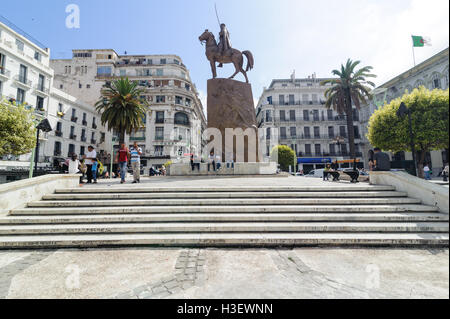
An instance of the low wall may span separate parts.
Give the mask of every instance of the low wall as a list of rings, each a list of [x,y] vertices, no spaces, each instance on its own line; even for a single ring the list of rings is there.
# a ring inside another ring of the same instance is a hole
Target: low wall
[[[226,163],[222,163],[221,169],[215,172],[211,163],[210,171],[208,172],[208,163],[200,163],[200,169],[199,171],[196,166],[193,172],[190,163],[176,164],[172,164],[168,171],[168,176],[196,176],[219,175],[235,175],[239,176],[248,175],[275,175],[277,172],[277,163],[273,162],[268,163],[234,163],[234,168],[228,168]]]
[[[54,193],[55,190],[61,188],[71,188],[79,186],[79,175],[67,175],[47,175],[0,185],[0,217],[8,214],[11,210],[25,207],[28,202],[39,200],[45,195]]]
[[[405,172],[394,172],[370,172],[370,183],[374,185],[387,185],[394,186],[399,191],[406,192],[409,197],[419,199],[421,200],[423,204],[438,207],[441,213],[449,214],[449,190],[442,186],[437,185],[411,175]]]

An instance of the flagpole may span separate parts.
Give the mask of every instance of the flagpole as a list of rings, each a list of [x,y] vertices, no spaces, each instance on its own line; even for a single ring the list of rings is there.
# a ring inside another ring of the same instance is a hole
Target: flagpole
[[[416,61],[415,56],[414,43],[412,47],[413,55],[414,67],[416,67]]]

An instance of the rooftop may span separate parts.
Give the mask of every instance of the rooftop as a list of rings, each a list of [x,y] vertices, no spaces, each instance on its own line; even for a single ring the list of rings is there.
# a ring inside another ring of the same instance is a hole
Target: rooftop
[[[21,29],[13,23],[4,17],[0,15],[0,23],[2,23],[11,29],[15,32],[19,34],[40,48],[46,51],[47,51],[48,48],[49,47],[37,40],[32,36],[27,33]]]

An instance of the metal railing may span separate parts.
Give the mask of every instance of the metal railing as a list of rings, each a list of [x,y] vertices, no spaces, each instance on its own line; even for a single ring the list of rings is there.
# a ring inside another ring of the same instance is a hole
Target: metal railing
[[[29,87],[32,87],[32,82],[25,77],[20,75],[16,75],[14,78],[14,80]]]

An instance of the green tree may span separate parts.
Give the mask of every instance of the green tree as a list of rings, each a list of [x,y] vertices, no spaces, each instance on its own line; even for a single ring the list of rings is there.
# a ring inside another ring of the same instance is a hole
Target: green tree
[[[408,117],[398,118],[397,112],[402,102],[411,110],[412,124],[416,150],[419,154],[418,160],[419,164],[419,176],[423,177],[423,166],[427,152],[434,150],[449,149],[449,90],[444,91],[438,89],[431,91],[424,87],[420,87],[411,93],[406,92],[403,96],[392,101],[388,104],[377,110],[371,117],[369,123],[368,138],[371,144],[384,150],[394,152],[406,151],[411,152]]]
[[[356,68],[361,62],[348,59],[346,65],[341,65],[341,70],[333,70],[332,74],[338,77],[337,78],[323,81],[320,85],[330,85],[332,86],[325,91],[326,103],[326,107],[335,109],[340,114],[346,114],[348,137],[350,153],[351,158],[356,158],[355,145],[354,141],[355,137],[354,130],[354,121],[352,104],[354,104],[358,110],[360,109],[362,104],[366,105],[367,101],[371,99],[370,86],[375,87],[375,84],[367,79],[376,77],[376,75],[369,73],[374,69],[370,66],[366,66],[356,70]]]
[[[101,115],[101,119],[102,125],[107,125],[107,129],[110,131],[117,131],[119,134],[119,143],[122,144],[125,140],[125,133],[129,134],[143,127],[143,119],[145,118],[147,110],[147,105],[140,98],[144,90],[138,88],[137,82],[129,81],[129,78],[122,78],[115,81],[110,85],[101,90],[101,98],[95,105],[97,110]]]
[[[271,152],[271,157],[272,161],[277,161],[283,171],[287,171],[289,170],[289,166],[292,166],[296,164],[296,156],[294,150],[293,151],[290,147],[283,145],[278,145],[273,148]]]
[[[36,138],[35,136],[36,132],[35,125],[33,121],[33,111],[27,109],[22,105],[16,105],[6,101],[0,101],[0,156],[10,155],[14,155],[16,156],[30,153],[36,144]]]

